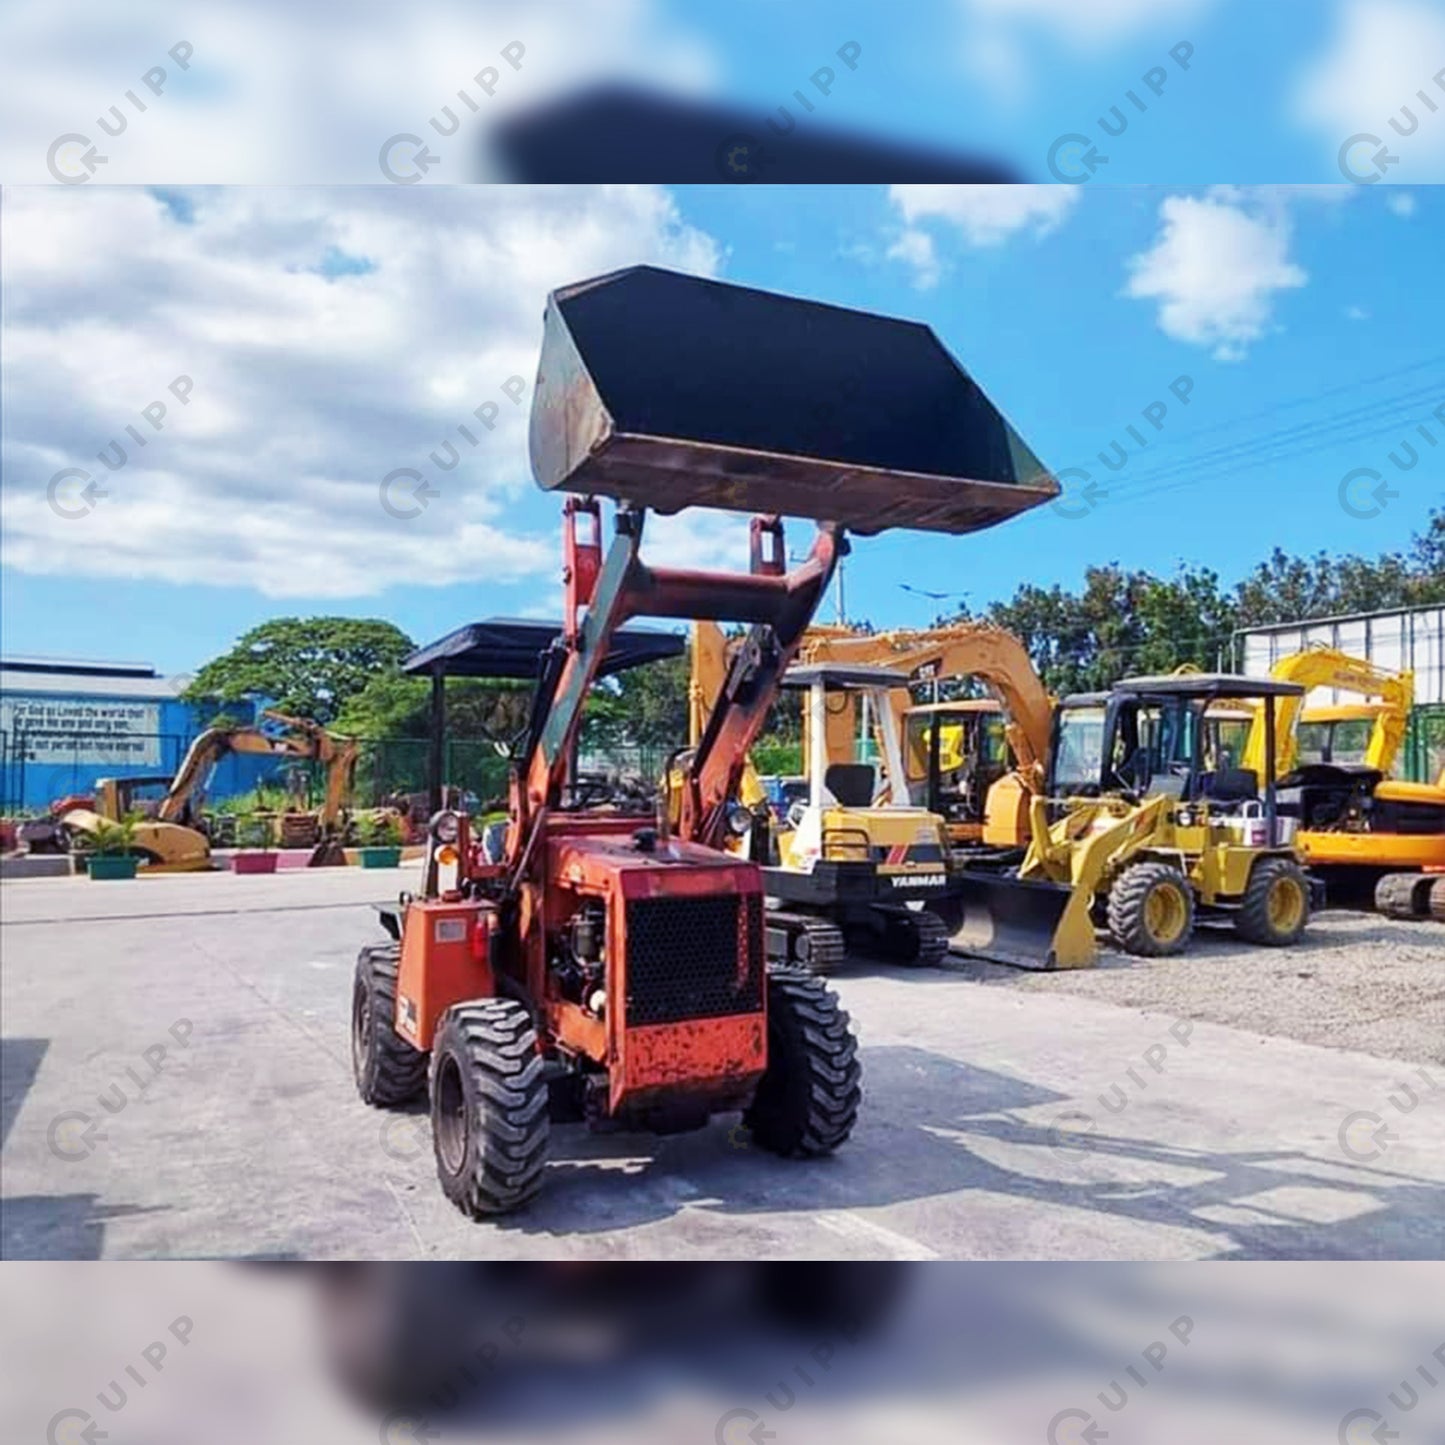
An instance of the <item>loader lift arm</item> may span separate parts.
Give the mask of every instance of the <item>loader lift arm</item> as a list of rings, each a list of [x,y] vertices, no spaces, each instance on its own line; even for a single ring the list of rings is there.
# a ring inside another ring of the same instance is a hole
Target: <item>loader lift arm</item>
[[[534,703],[527,755],[515,775],[512,817],[507,838],[507,868],[514,885],[525,875],[546,814],[559,805],[588,696],[613,637],[628,620],[640,616],[749,622],[751,628],[732,660],[683,772],[678,834],[686,840],[719,847],[724,836],[727,805],[738,787],[748,754],[780,689],[781,681],[825,592],[846,542],[838,525],[821,521],[808,559],[786,573],[782,522],[774,515],[751,519],[751,567],[746,574],[652,568],[639,557],[646,509],[619,505],[615,538],[602,556],[600,507],[595,500],[573,497],[564,508],[565,600],[563,632],[543,666]]]

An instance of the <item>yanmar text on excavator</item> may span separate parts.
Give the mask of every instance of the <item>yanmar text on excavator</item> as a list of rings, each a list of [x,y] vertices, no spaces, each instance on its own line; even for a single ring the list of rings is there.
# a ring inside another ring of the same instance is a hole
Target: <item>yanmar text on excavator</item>
[[[747,757],[846,546],[845,532],[907,527],[962,534],[990,526],[1057,496],[1057,484],[927,326],[640,266],[557,290],[549,299],[531,420],[531,463],[540,486],[565,492],[563,632],[540,659],[530,722],[512,774],[506,842],[494,858],[462,815],[444,810],[431,820],[423,891],[382,916],[394,942],[362,949],[354,984],[353,1053],[358,1090],[369,1104],[396,1108],[429,1089],[437,1173],[448,1197],[475,1218],[518,1209],[541,1187],[552,1118],[669,1131],[700,1126],[714,1113],[741,1109],[754,1145],[786,1157],[825,1155],[849,1137],[860,1101],[860,1068],[848,1018],[822,980],[799,967],[766,962],[761,870],[722,845],[752,820],[735,798]],[[586,699],[624,622],[642,617],[725,620],[749,626],[694,746],[675,765],[681,794],[675,826],[589,800],[568,786]],[[650,565],[640,556],[647,508],[673,512],[692,505],[754,513],[747,572],[685,571]],[[788,571],[780,511],[817,523],[808,558]],[[615,535],[604,545],[599,496],[616,500]]]

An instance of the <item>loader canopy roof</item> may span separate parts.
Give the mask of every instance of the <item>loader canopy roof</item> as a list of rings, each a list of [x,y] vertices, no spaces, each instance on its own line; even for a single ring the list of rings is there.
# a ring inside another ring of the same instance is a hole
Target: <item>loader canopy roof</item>
[[[1119,693],[1169,694],[1189,697],[1226,698],[1298,697],[1305,691],[1300,685],[1270,679],[1218,673],[1182,673],[1125,678],[1115,684],[1113,691]]]
[[[923,324],[648,267],[639,266],[559,289],[549,297],[531,418],[530,451],[534,474],[543,489],[602,495],[671,513],[692,505],[831,521],[866,535],[897,526],[962,534],[988,527],[1058,496],[1059,485],[973,379]]]
[[[540,656],[562,632],[562,623],[523,619],[492,618],[466,625],[409,655],[400,666],[403,673],[469,677],[532,679],[538,676]],[[687,649],[685,636],[654,629],[630,627],[617,631],[601,668],[601,675],[614,674],[655,661],[681,655]]]
[[[781,681],[784,687],[805,689],[820,681],[827,691],[840,691],[855,688],[874,688],[891,689],[908,687],[910,680],[909,675],[903,671],[875,666],[824,663],[802,665],[791,668]]]

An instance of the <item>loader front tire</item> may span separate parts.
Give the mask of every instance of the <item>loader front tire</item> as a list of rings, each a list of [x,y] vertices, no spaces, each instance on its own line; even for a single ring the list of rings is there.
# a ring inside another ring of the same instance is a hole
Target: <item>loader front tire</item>
[[[1177,954],[1185,948],[1194,930],[1195,906],[1193,891],[1179,870],[1159,861],[1145,860],[1128,865],[1110,889],[1107,901],[1107,919],[1110,932],[1125,952],[1144,957],[1161,957]]]
[[[1298,941],[1309,920],[1309,883],[1304,871],[1297,863],[1285,858],[1264,858],[1255,864],[1234,921],[1235,932],[1242,938],[1257,945],[1276,947],[1290,946]]]
[[[837,997],[818,976],[796,966],[770,966],[767,979],[768,1041],[767,1067],[743,1121],[759,1148],[786,1157],[810,1157],[831,1153],[848,1138],[854,1126],[861,1097],[861,1069],[848,1014],[842,1010]]]
[[[1429,916],[1436,921],[1445,922],[1445,877],[1437,877],[1432,884],[1428,898],[1429,910]]]
[[[397,1034],[394,1027],[400,944],[391,943],[363,947],[358,957],[354,980],[351,1041],[354,1076],[360,1097],[369,1105],[392,1109],[410,1102],[423,1092],[427,1083],[428,1057]]]
[[[457,1004],[444,1015],[432,1052],[431,1107],[434,1146],[438,1175],[444,1192],[462,1212],[476,1219],[508,1213],[530,1202],[541,1186],[549,1143],[548,1089],[531,1015],[515,1000],[496,998]]]

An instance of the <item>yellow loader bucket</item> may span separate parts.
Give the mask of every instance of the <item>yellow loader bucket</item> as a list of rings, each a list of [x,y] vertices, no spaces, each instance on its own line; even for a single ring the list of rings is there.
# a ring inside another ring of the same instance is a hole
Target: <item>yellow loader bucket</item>
[[[1092,892],[1065,884],[966,869],[960,876],[960,892],[937,909],[950,926],[950,951],[1032,970],[1056,970],[1092,967],[1097,959],[1097,943],[1090,913]]]

